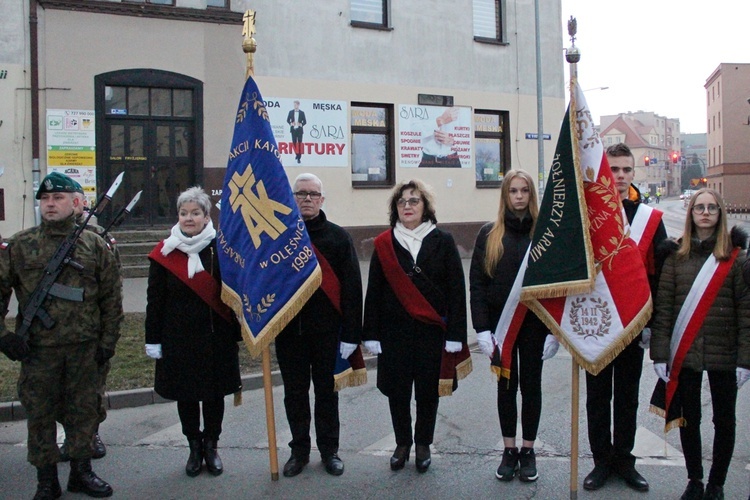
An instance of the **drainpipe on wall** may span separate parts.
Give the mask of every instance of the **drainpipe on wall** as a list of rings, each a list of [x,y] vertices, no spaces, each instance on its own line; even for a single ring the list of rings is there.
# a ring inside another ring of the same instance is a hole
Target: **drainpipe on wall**
[[[34,198],[34,215],[36,224],[40,224],[40,216],[39,203],[36,199],[35,196],[40,184],[40,165],[39,126],[39,74],[38,59],[37,0],[29,0],[29,15],[30,81],[31,117],[32,161],[32,178]],[[24,202],[27,195],[24,190]]]

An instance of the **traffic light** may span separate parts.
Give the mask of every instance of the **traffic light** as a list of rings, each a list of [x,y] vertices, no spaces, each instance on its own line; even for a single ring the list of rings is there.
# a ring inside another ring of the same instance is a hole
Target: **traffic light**
[[[644,164],[645,166],[649,166],[650,164],[650,160],[649,156],[645,156],[644,160]]]
[[[677,164],[679,158],[679,154],[677,152],[673,152],[672,155],[672,160],[673,164]]]
[[[707,178],[703,177],[702,179],[701,177],[701,182],[705,185],[707,185]]]

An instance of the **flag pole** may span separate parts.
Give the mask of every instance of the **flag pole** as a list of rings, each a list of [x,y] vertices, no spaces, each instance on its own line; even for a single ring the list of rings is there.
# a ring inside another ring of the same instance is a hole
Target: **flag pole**
[[[271,361],[270,348],[267,344],[262,351],[262,368],[265,402],[271,480],[274,481],[279,481],[279,472],[273,396],[273,391],[271,372]],[[255,30],[255,18],[256,12],[252,10],[246,10],[243,17],[243,31],[242,33],[244,37],[242,46],[247,58],[246,65],[246,79],[254,76],[254,54],[258,45],[253,37]]]
[[[571,500],[576,500],[578,496],[578,466],[579,444],[579,390],[580,366],[573,356],[572,361],[571,394],[571,451],[570,474],[570,496]],[[580,59],[580,54],[579,50],[575,45],[575,36],[577,32],[577,21],[572,15],[568,22],[568,32],[571,39],[571,47],[566,49],[566,60],[569,64],[571,82],[577,80],[577,64]],[[571,102],[570,109],[572,113],[575,112],[574,106],[573,87],[571,83],[570,89]]]

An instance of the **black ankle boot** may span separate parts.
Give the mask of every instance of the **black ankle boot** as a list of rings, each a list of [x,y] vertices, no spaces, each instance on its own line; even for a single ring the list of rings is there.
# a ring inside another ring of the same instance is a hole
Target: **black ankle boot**
[[[71,469],[68,483],[67,490],[71,492],[80,492],[92,497],[100,498],[112,496],[113,490],[109,484],[97,476],[93,471],[91,465],[91,459],[71,459]]]
[[[38,484],[34,500],[43,500],[56,499],[61,497],[62,493],[58,478],[57,464],[52,464],[41,467],[37,467],[37,472]]]
[[[431,464],[431,454],[429,445],[422,445],[416,444],[416,451],[415,462],[416,468],[419,473],[423,473],[427,471]]]
[[[201,437],[196,439],[188,439],[190,454],[185,467],[186,473],[188,476],[193,477],[197,476],[201,471],[203,459],[203,442]]]
[[[223,464],[217,450],[217,439],[204,437],[203,444],[203,451],[207,469],[209,473],[215,476],[222,474],[223,470]]]

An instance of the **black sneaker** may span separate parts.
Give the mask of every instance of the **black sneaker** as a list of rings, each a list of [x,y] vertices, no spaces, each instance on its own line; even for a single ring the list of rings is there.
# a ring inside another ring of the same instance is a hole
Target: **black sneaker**
[[[518,469],[519,453],[518,448],[514,447],[512,448],[505,448],[501,463],[496,472],[497,479],[504,481],[511,481],[515,476]]]
[[[709,482],[706,486],[703,498],[704,500],[708,499],[712,500],[716,499],[717,500],[723,500],[724,496],[723,487],[715,485]]]
[[[533,448],[522,448],[519,457],[520,466],[519,471],[519,479],[524,482],[532,482],[538,480],[538,475],[535,458],[535,453]]]

